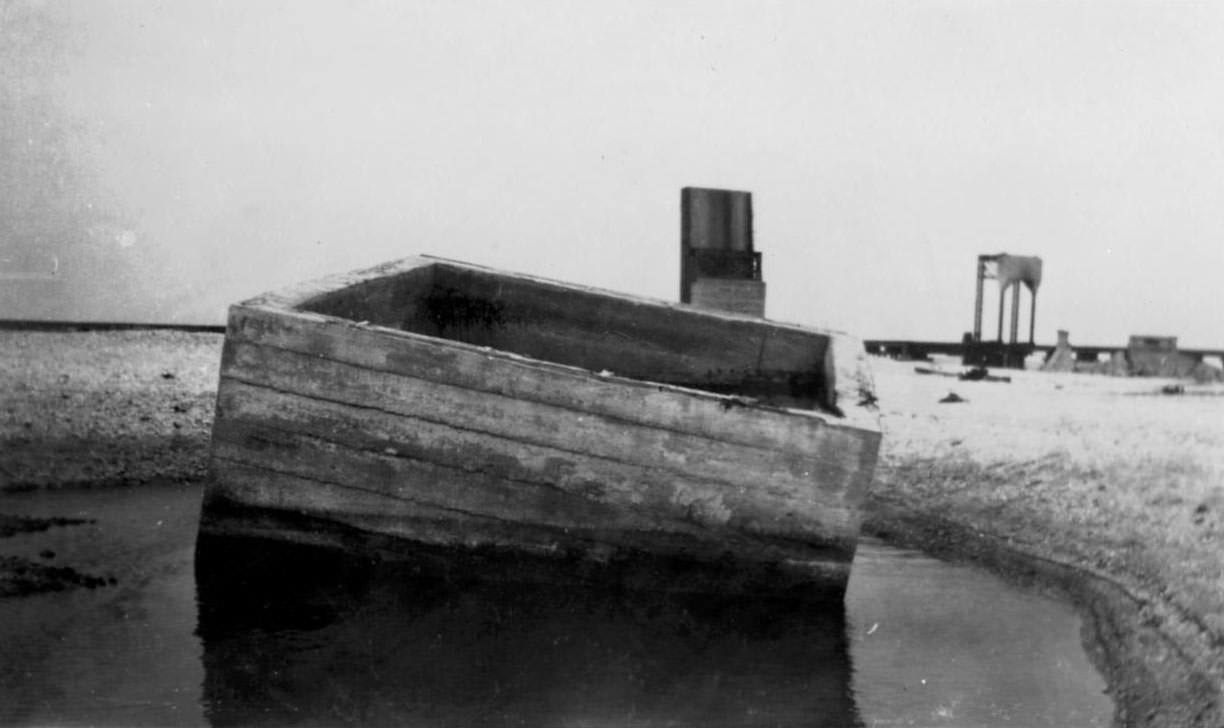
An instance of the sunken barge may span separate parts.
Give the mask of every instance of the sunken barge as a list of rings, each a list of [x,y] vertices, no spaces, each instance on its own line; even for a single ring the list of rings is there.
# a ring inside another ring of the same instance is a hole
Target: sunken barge
[[[211,475],[203,503],[200,538],[269,538],[439,566],[486,567],[502,578],[538,578],[542,572],[605,580],[612,577],[670,589],[799,589],[844,590],[859,533],[861,505],[873,473],[881,436],[863,344],[843,334],[685,306],[422,256],[267,294],[230,307],[211,450]]]

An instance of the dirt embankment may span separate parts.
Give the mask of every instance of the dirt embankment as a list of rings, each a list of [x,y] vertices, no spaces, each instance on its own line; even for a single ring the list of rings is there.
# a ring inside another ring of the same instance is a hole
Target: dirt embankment
[[[1179,396],[1161,396],[1162,380],[1011,371],[1012,382],[969,382],[915,374],[914,365],[874,358],[873,363],[885,433],[883,452],[865,526],[866,531],[944,556],[973,560],[1020,580],[1032,580],[1063,592],[1083,608],[1097,634],[1090,647],[1108,678],[1122,725],[1224,726],[1224,559],[1224,388],[1187,385]],[[952,390],[964,401],[941,404]]]

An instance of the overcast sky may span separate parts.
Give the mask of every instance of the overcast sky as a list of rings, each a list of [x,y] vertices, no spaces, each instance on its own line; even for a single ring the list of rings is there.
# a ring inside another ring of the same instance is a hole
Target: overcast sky
[[[1046,277],[1038,299],[1037,339],[1052,342],[1059,327],[1083,344],[1122,344],[1130,333],[1178,334],[1184,344],[1224,348],[1224,4],[1209,2],[716,2],[409,2],[0,0],[0,316],[222,322],[227,303],[291,282],[422,252],[672,300],[678,297],[679,189],[689,185],[751,190],[771,318],[844,329],[863,337],[956,340],[971,327],[975,256],[1003,251],[1043,257]],[[25,276],[59,266],[53,281]]]

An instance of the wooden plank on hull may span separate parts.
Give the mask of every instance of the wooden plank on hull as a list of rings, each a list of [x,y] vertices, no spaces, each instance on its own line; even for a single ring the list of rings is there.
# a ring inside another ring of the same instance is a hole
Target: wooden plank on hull
[[[638,516],[605,503],[583,499],[545,485],[506,481],[494,476],[401,457],[356,450],[299,434],[262,430],[257,445],[249,433],[258,431],[232,423],[219,428],[215,458],[309,480],[347,486],[353,493],[353,505],[333,504],[360,513],[373,503],[379,504],[373,512],[408,513],[422,511],[489,519],[534,522],[560,529],[603,520],[620,527],[658,529],[662,519]],[[297,505],[312,510],[321,509],[312,490],[297,493]]]
[[[714,527],[728,525],[753,531],[799,537],[804,534],[844,532],[857,528],[857,510],[838,503],[840,499],[821,497],[813,486],[811,497],[803,498],[766,482],[702,481],[686,473],[651,467],[649,457],[630,463],[603,458],[580,451],[565,451],[434,422],[232,383],[221,392],[214,446],[218,455],[255,462],[270,458],[258,438],[307,436],[327,445],[299,445],[303,449],[348,448],[340,457],[403,460],[443,468],[447,478],[426,469],[411,480],[415,498],[446,505],[478,483],[501,495],[498,501],[480,504],[481,508],[514,512],[520,499],[529,506],[522,516],[530,517],[536,508],[546,512],[542,517],[566,510],[565,502],[574,501],[576,508],[590,502],[595,512],[584,513],[583,518],[616,518],[604,505],[630,509],[645,517],[636,527],[657,527],[686,519]],[[293,468],[335,469],[335,463],[308,456],[292,452]],[[381,474],[376,471],[353,474],[368,483]],[[459,491],[439,490],[441,482],[460,484]],[[387,480],[388,488],[410,476],[400,475],[401,480]],[[475,508],[473,503],[460,503],[454,507]],[[534,493],[543,488],[543,503]]]
[[[846,429],[852,437],[878,443],[878,426],[865,431],[854,421],[845,421],[814,412],[753,406],[750,401],[645,381],[634,380],[521,357],[404,332],[358,326],[322,316],[242,306],[231,308],[231,331],[226,344],[244,342],[350,364],[373,371],[393,374],[570,409],[680,432],[690,432],[717,441],[787,451],[808,451],[834,431]]]
[[[610,421],[600,415],[402,377],[248,343],[235,343],[228,355],[224,378],[313,398],[435,421],[454,427],[577,453],[587,453],[625,463],[656,462],[677,476],[741,484],[747,475],[768,492],[832,507],[852,505],[841,501],[852,491],[862,458],[875,454],[852,432],[830,431],[814,444],[815,453],[786,452],[713,441],[688,433],[661,429],[623,421]]]
[[[536,358],[596,370],[608,368],[626,376],[666,381],[708,381],[732,383],[753,372],[770,371],[822,374],[827,339],[820,334],[768,324],[749,318],[715,318],[687,309],[661,306],[624,296],[617,296],[453,266],[438,265],[436,283],[473,300],[495,302],[498,318],[494,325],[478,325],[459,330],[462,339]],[[423,333],[452,336],[435,328]]]
[[[745,322],[771,332],[770,340],[784,339],[796,333],[806,336],[818,336],[828,341],[823,364],[824,390],[830,394],[828,405],[831,412],[841,417],[836,425],[855,428],[865,433],[879,433],[878,414],[869,406],[875,400],[863,341],[844,333],[830,330],[814,330],[781,322],[752,319],[710,311],[698,312],[685,305],[520,274],[510,274],[486,267],[426,255],[389,262],[364,270],[330,276],[259,296],[239,305],[248,309],[263,309],[280,316],[291,316],[303,320],[349,324],[373,320],[369,315],[350,320],[308,312],[313,301],[320,301],[342,290],[369,285],[381,285],[386,281],[405,281],[416,275],[445,276],[445,270],[455,269],[478,273],[496,280],[529,282],[546,287],[562,299],[573,293],[627,301],[645,310],[679,312],[684,316],[719,322],[726,328]],[[684,336],[682,329],[665,333],[667,337]]]
[[[212,533],[241,533],[242,521],[227,514],[228,503],[239,504],[235,516],[246,509],[262,509],[330,521],[373,534],[437,544],[471,547],[495,546],[547,554],[562,554],[570,547],[604,556],[619,550],[682,554],[693,557],[716,559],[728,554],[747,560],[829,562],[847,560],[854,541],[832,540],[819,542],[746,536],[732,532],[713,533],[701,528],[629,530],[597,522],[561,528],[530,522],[517,522],[428,506],[343,484],[282,472],[223,459],[215,461],[223,487],[209,492],[210,510],[222,517],[205,517],[201,526]],[[302,502],[302,492],[311,493],[309,503]]]

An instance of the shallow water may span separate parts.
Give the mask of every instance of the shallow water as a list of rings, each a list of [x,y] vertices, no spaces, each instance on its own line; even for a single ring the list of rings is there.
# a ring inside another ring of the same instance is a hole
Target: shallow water
[[[1032,591],[1019,589],[980,569],[944,562],[914,551],[897,549],[869,540],[859,545],[846,598],[850,652],[854,667],[852,681],[856,704],[867,726],[1109,726],[1113,705],[1104,693],[1105,683],[1088,661],[1081,642],[1081,620],[1068,605]]]
[[[127,725],[412,725],[645,726],[649,725],[956,726],[1105,726],[1113,710],[1079,642],[1080,619],[1062,603],[1005,584],[988,574],[868,540],[861,544],[844,604],[825,609],[739,600],[598,592],[561,586],[464,585],[419,579],[397,567],[377,567],[310,554],[310,579],[282,568],[267,549],[260,556],[275,569],[250,583],[197,579],[193,563],[199,487],[147,487],[135,490],[17,494],[0,497],[0,513],[91,518],[97,522],[0,539],[0,554],[45,560],[118,581],[116,585],[0,600],[0,723]],[[260,565],[247,554],[213,550],[217,563],[248,567]]]

